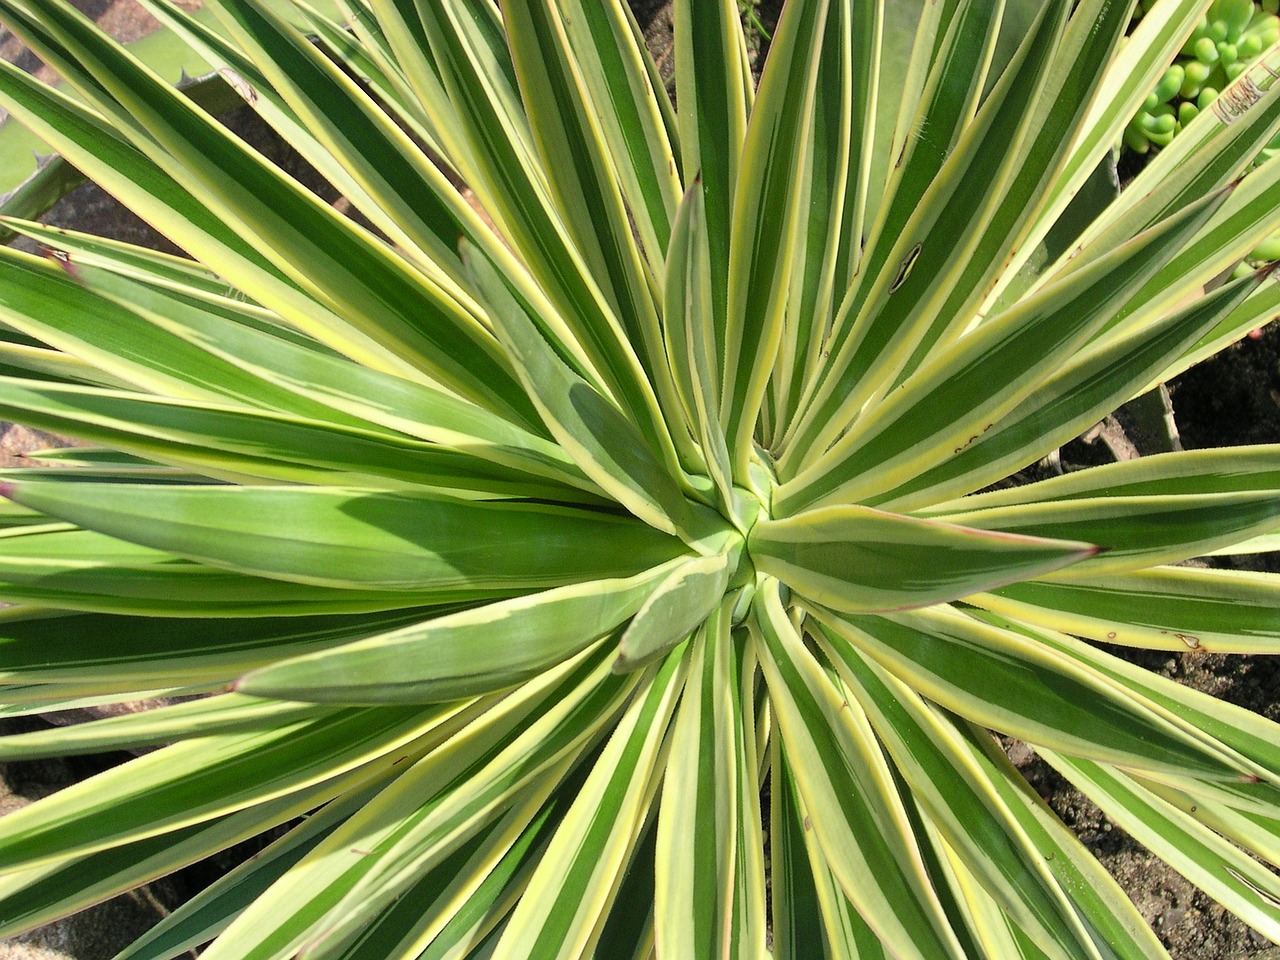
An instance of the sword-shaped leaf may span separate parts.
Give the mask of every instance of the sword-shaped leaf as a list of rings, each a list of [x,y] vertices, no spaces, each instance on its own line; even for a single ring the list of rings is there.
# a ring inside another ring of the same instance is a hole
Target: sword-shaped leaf
[[[284,659],[251,672],[238,681],[235,688],[249,695],[310,702],[369,703],[435,702],[488,693],[534,677],[610,633],[649,601],[680,561],[674,561],[631,578],[590,581],[476,607],[314,653]]]
[[[587,476],[638,517],[658,529],[687,536],[690,524],[689,506],[675,480],[623,410],[581,376],[547,342],[491,264],[473,251],[467,262],[488,306],[498,334],[517,364],[521,380],[550,431]]]
[[[1057,578],[1093,577],[1103,572],[1115,573],[1184,560],[1273,529],[1280,515],[1280,492],[1271,486],[1238,491],[1191,494],[1101,496],[949,514],[939,519],[978,528],[1036,537],[1085,538],[1102,548],[1097,556],[1085,560],[1072,571],[1062,571]]]
[[[1209,736],[1194,733],[1169,713],[1135,697],[1086,664],[1065,662],[1028,636],[979,621],[947,606],[879,617],[854,616],[826,611],[818,614],[832,648],[848,642],[928,699],[974,722],[1039,746],[1046,746],[1152,773],[1194,772],[1210,780],[1243,781],[1254,775],[1242,770],[1230,751]]]
[[[804,161],[811,135],[823,32],[827,22],[828,0],[792,0],[781,17],[750,117],[733,200],[729,255],[720,416],[732,455],[735,481],[747,486],[749,457],[760,411],[780,346],[791,277],[801,231]]]
[[[531,503],[477,502],[341,488],[219,486],[175,488],[161,485],[86,483],[71,486],[44,482],[19,482],[6,485],[8,497],[52,515],[88,522],[87,528],[155,549],[168,550],[231,570],[306,584],[399,591],[411,596],[457,589],[521,592],[616,576],[630,576],[680,555],[683,545],[628,517]]]
[[[12,378],[1,379],[0,410],[17,419],[56,432],[76,432],[80,438],[112,446],[146,458],[223,478],[254,478],[309,483],[345,482],[395,488],[422,487],[481,493],[493,496],[526,496],[535,488],[549,500],[577,500],[577,494],[554,483],[520,483],[518,473],[442,446],[376,432],[233,404],[165,399],[146,394]]]
[[[1223,286],[1170,316],[1136,325],[1125,334],[1091,345],[1069,359],[1016,408],[951,457],[915,475],[897,488],[866,498],[867,505],[898,511],[935,512],[932,502],[996,482],[1069,441],[1128,400],[1167,379],[1171,369],[1177,372],[1188,352],[1227,322],[1238,338],[1259,317],[1248,305],[1264,278],[1259,274]],[[1232,320],[1242,310],[1246,316]]]
[[[171,685],[223,684],[237,676],[282,659],[337,646],[453,612],[457,606],[417,607],[381,614],[269,617],[247,619],[230,628],[225,619],[85,614],[7,608],[0,617],[0,682],[7,684],[81,684],[90,689],[138,689]]]
[[[571,956],[586,953],[615,894],[660,784],[659,769],[678,695],[685,682],[684,649],[673,653],[641,682],[626,713],[619,718],[583,786],[529,880],[529,889],[516,907],[493,955],[504,960],[519,960],[531,956]]]
[[[1089,760],[1045,750],[1042,756],[1070,780],[1081,787],[1120,827],[1237,915],[1273,940],[1280,939],[1280,882],[1272,872],[1185,813],[1150,792],[1122,770]]]
[[[724,603],[694,636],[689,654],[689,676],[673,728],[671,752],[666,764],[658,824],[655,866],[655,911],[668,920],[657,932],[657,951],[664,956],[757,957],[765,941],[764,867],[761,852],[759,797],[754,733],[747,724],[744,698],[752,692],[753,661],[743,663],[731,629],[732,606]]]
[[[919,695],[850,646],[826,643],[823,649],[864,707],[914,797],[949,848],[995,903],[1049,957],[1095,957],[1088,932],[1081,927],[1070,903],[1043,862],[1041,854],[968,755],[966,745]]]
[[[8,2],[0,6],[17,32],[51,59],[95,108],[118,121],[136,147],[156,163],[176,165],[205,191],[215,210],[231,228],[253,239],[276,265],[294,281],[340,310],[348,322],[376,341],[399,352],[429,376],[483,406],[493,407],[496,399],[519,417],[526,418],[523,394],[515,384],[507,361],[487,330],[443,290],[386,247],[259,157],[211,118],[189,106],[180,95],[152,75],[69,7],[41,2],[38,21]]]
[[[362,767],[370,772],[387,770],[399,753],[414,753],[413,741],[428,734],[451,712],[449,708],[336,709],[257,732],[216,735],[178,743],[123,764],[10,814],[0,851],[3,862],[30,865],[78,854],[86,854],[204,822],[311,787]],[[205,785],[194,800],[191,791],[194,784]]]
[[[645,600],[620,638],[614,670],[625,672],[647,664],[683,641],[706,620],[723,601],[727,585],[741,557],[741,543],[737,548],[724,553],[686,560],[670,572]]]
[[[687,186],[697,183],[704,194],[712,296],[711,330],[715,331],[717,367],[723,362],[732,212],[753,92],[737,7],[734,0],[677,0],[673,5],[675,52],[675,74],[683,181]]]
[[[754,640],[796,786],[818,844],[845,895],[892,955],[913,960],[964,957],[964,952],[949,925],[925,875],[918,850],[884,756],[860,707],[847,701],[800,638],[783,607],[777,581],[766,579],[756,594]],[[876,824],[875,829],[862,829],[859,824]]]
[[[1176,567],[1157,567],[1128,573],[1111,573],[1095,579],[1065,582],[1031,581],[1011,585],[969,600],[982,607],[1019,620],[1099,641],[1156,649],[1197,652],[1272,654],[1280,652],[1280,578],[1275,574]]]
[[[993,586],[1031,577],[1079,562],[1096,552],[1088,543],[1028,537],[994,537],[958,525],[938,523],[857,506],[819,508],[783,520],[759,520],[750,532],[749,551],[756,569],[776,577],[806,598],[848,612],[904,609],[953,600]]]
[[[886,490],[956,454],[1011,412],[1060,366],[1062,357],[1078,349],[1107,322],[1114,311],[1176,253],[1229,195],[1230,189],[1214,194],[1001,314],[930,359],[909,379],[862,416],[836,444],[799,475],[779,488],[773,509],[781,514],[837,500],[848,502]]]
[[[39,83],[5,61],[0,61],[0,100],[12,114],[37,130],[65,157],[135,209],[145,219],[251,297],[345,355],[378,369],[422,379],[414,367],[352,326],[334,307],[304,292],[257,249],[227,226],[204,198],[200,199],[174,178],[162,162],[152,161],[93,113],[56,90]]]
[[[66,524],[43,524],[6,531],[0,537],[0,595],[6,602],[29,602],[43,607],[116,614],[186,618],[287,616],[373,612],[429,603],[484,598],[512,591],[447,591],[444,597],[371,589],[338,589],[257,577],[184,560],[165,551],[145,547]]]

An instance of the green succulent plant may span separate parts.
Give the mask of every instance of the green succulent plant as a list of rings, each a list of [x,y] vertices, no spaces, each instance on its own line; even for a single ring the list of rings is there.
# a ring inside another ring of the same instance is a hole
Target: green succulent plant
[[[0,65],[0,103],[194,259],[10,219],[49,256],[0,249],[0,416],[83,440],[7,477],[0,547],[0,715],[166,697],[158,709],[0,739],[0,758],[161,747],[0,819],[0,937],[26,930],[278,827],[279,839],[160,923],[121,956],[232,958],[642,957],[1153,958],[1167,955],[1130,901],[1009,762],[992,733],[1021,738],[1141,842],[1262,933],[1279,942],[1280,739],[1275,723],[1134,667],[1099,645],[1258,654],[1280,651],[1280,577],[1178,565],[1206,553],[1271,549],[1280,523],[1280,446],[1171,453],[1017,485],[1004,482],[1124,404],[1280,312],[1280,287],[1263,271],[1217,284],[1276,225],[1280,164],[1252,162],[1280,128],[1280,51],[1267,51],[1109,204],[1082,190],[1209,4],[1161,0],[1125,44],[1132,2],[1049,0],[1011,44],[1003,2],[951,0],[922,4],[909,64],[881,61],[881,0],[788,0],[754,86],[735,0],[676,0],[673,99],[621,0],[377,0],[342,0],[332,17],[303,4],[208,0],[222,26],[212,30],[166,0],[147,0],[351,206],[350,218],[276,168],[59,0],[0,0],[0,17],[58,71],[75,97]]]

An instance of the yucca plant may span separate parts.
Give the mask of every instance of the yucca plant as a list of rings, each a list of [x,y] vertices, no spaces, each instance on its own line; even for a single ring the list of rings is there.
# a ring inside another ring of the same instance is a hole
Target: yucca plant
[[[7,478],[0,555],[0,667],[6,716],[166,696],[160,709],[0,739],[4,759],[165,745],[0,820],[0,936],[30,928],[285,824],[275,843],[164,920],[122,957],[169,958],[216,937],[204,958],[637,957],[1153,958],[1167,954],[1118,887],[1008,762],[993,734],[1022,739],[1135,837],[1264,935],[1279,939],[1280,727],[1133,666],[1098,645],[1260,654],[1280,651],[1280,577],[1179,565],[1190,557],[1273,548],[1280,523],[1280,445],[1153,456],[1028,483],[1004,483],[1115,409],[1280,312],[1280,287],[1262,272],[1220,282],[1278,224],[1280,164],[1251,162],[1280,129],[1280,51],[1243,73],[1110,204],[1075,200],[1207,8],[1209,0],[1161,0],[1125,40],[1133,2],[1048,0],[1025,22],[993,0],[922,3],[908,62],[885,56],[882,0],[789,0],[753,84],[736,0],[675,0],[674,91],[668,91],[620,0],[341,0],[332,10],[261,0],[205,0],[221,19],[216,31],[164,0],[146,0],[348,201],[351,219],[279,171],[58,0],[0,0],[1,18],[63,76],[74,97],[0,66],[0,103],[195,259],[188,260],[27,222],[7,224],[46,246],[48,258],[0,251],[1,415],[83,441]]]

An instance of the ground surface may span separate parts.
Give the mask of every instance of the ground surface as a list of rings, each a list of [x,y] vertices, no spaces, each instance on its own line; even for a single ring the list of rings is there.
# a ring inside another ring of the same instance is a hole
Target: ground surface
[[[1178,960],[1280,960],[1269,942],[1242,924],[1104,819],[1097,808],[1020,744],[1010,744],[1010,753],[1034,786],[1117,878]],[[1280,325],[1272,324],[1259,337],[1247,339],[1171,384],[1172,399],[1182,440],[1188,448],[1280,441]],[[0,960],[106,960],[169,909],[202,888],[235,861],[234,853],[175,876],[18,941],[0,942]],[[1280,721],[1280,659],[1138,653],[1135,659],[1146,667]],[[0,765],[0,814],[128,758],[109,756]],[[95,188],[86,186],[53,209],[48,221],[136,242],[155,239],[142,224]],[[76,0],[120,36],[135,37],[151,26],[132,0]],[[670,17],[662,0],[633,0],[632,4],[660,63],[670,60]],[[0,468],[13,465],[19,452],[53,444],[56,438],[0,423]],[[1065,462],[1090,463],[1110,458],[1099,443],[1076,443],[1063,450]],[[38,719],[0,721],[0,733],[35,728],[45,722]],[[251,134],[278,156],[286,157],[282,145],[258,131]],[[22,53],[0,33],[0,55],[16,60]],[[248,131],[252,119],[238,114],[232,124]]]

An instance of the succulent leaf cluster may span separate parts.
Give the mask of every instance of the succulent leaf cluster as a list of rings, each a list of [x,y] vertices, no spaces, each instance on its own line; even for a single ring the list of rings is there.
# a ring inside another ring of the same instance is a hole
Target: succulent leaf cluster
[[[1275,228],[1280,160],[1256,161],[1280,130],[1280,49],[1273,46],[1236,78],[1115,198],[1084,189],[1210,0],[1160,0],[1126,43],[1132,2],[947,0],[922,3],[908,57],[882,56],[894,11],[886,0],[788,0],[755,85],[737,0],[676,0],[673,97],[628,5],[610,0],[206,0],[204,17],[171,0],[145,0],[327,184],[307,188],[58,0],[0,0],[0,18],[58,71],[71,94],[0,63],[0,104],[191,256],[181,257],[10,217],[46,257],[0,247],[0,416],[78,438],[0,483],[0,711],[12,717],[161,697],[163,706],[66,728],[0,736],[0,759],[132,748],[136,759],[0,819],[0,937],[30,929],[271,830],[278,839],[141,937],[120,960],[170,959],[208,942],[204,960],[645,957],[1159,960],[1168,954],[1125,895],[1007,758],[996,735],[1023,740],[1127,831],[1268,938],[1280,934],[1280,725],[1135,667],[1112,647],[1266,655],[1280,652],[1280,575],[1181,565],[1213,554],[1275,551],[1280,522],[1280,445],[1177,453],[1052,475],[1044,459],[1109,413],[1280,313],[1280,287],[1265,269],[1217,282]]]
[[[1127,148],[1143,155],[1153,146],[1163,147],[1202,111],[1208,109],[1226,86],[1235,80],[1267,49],[1280,40],[1280,21],[1275,0],[1215,0],[1182,47],[1176,60],[1168,67],[1125,130],[1124,143]],[[1272,142],[1261,155],[1267,159],[1280,147],[1280,143]],[[1143,10],[1152,5],[1143,3]]]

